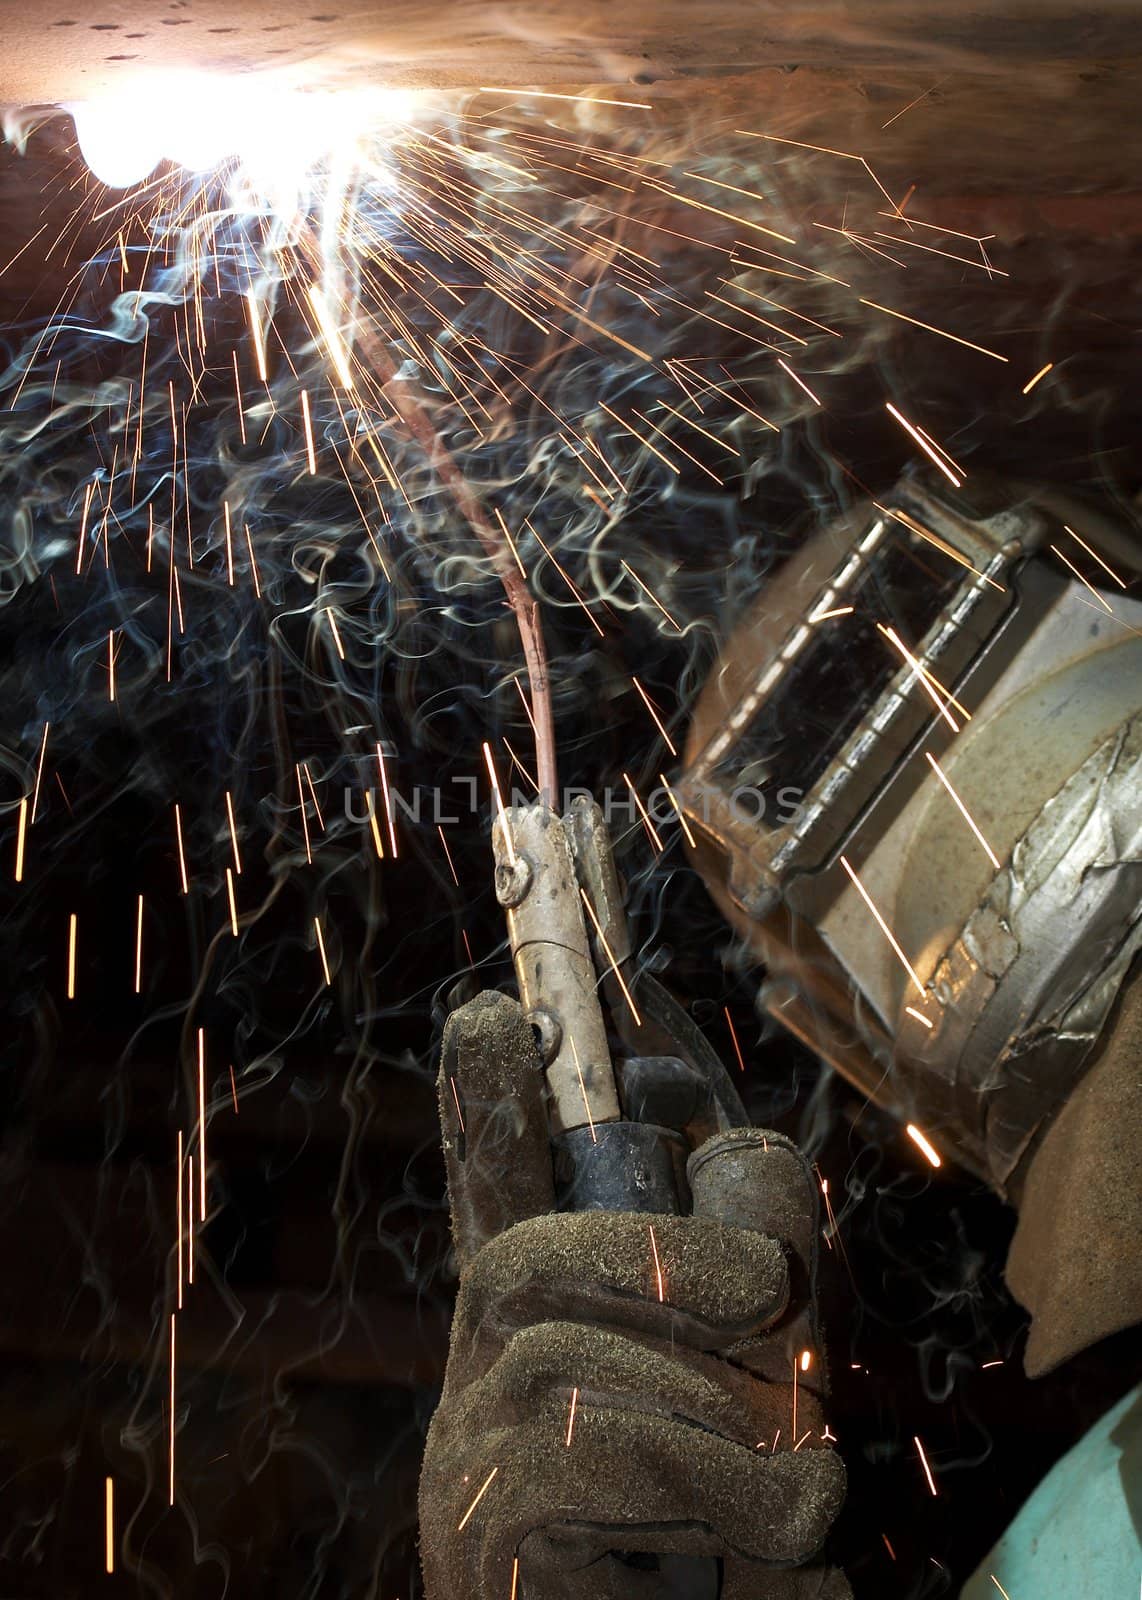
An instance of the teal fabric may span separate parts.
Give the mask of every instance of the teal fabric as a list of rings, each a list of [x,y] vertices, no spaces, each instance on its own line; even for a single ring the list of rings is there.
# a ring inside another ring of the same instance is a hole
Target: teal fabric
[[[1053,1469],[1033,1493],[997,1545],[962,1590],[961,1600],[1001,1600],[995,1578],[1012,1600],[1137,1600],[1142,1562],[1142,1389],[1140,1385],[1109,1411]]]

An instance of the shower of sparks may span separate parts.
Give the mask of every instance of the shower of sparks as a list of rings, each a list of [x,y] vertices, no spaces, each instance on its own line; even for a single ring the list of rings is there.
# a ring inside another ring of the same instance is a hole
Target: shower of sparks
[[[264,648],[273,661],[265,699],[284,704],[288,630],[302,611],[311,632],[295,654],[340,714],[354,669],[377,667],[367,692],[374,710],[342,719],[341,755],[378,760],[388,847],[368,788],[368,831],[378,862],[397,857],[395,810],[379,718],[389,713],[384,611],[460,612],[483,577],[500,579],[520,623],[522,651],[507,665],[539,751],[549,670],[542,653],[542,604],[611,641],[625,611],[691,638],[708,620],[693,604],[693,573],[654,532],[627,562],[609,535],[649,507],[749,498],[751,473],[804,402],[836,412],[877,312],[1003,363],[1007,357],[858,293],[858,258],[900,267],[905,247],[998,276],[980,240],[906,216],[862,155],[749,131],[751,141],[841,161],[892,225],[928,241],[876,229],[811,227],[743,173],[741,155],[657,147],[661,131],[641,115],[607,119],[619,132],[565,135],[531,99],[650,113],[649,104],[588,94],[486,87],[511,105],[376,130],[309,178],[295,205],[235,199],[238,161],[204,179],[167,171],[113,200],[92,184],[100,218],[112,217],[104,265],[128,292],[116,312],[132,324],[136,365],[106,403],[98,451],[68,485],[57,569],[70,583],[116,595],[118,615],[100,614],[85,644],[101,692],[103,662],[117,729],[128,734],[149,660],[144,608],[160,607],[153,682],[200,688],[213,662],[196,658],[205,613],[244,618],[226,645],[234,677]],[[281,788],[220,776],[205,802],[171,802],[180,896],[209,898],[216,935],[222,871],[234,960],[241,960],[258,907],[259,822],[276,807],[289,847],[272,864],[337,869],[338,818],[328,797],[328,833],[313,778],[284,719]],[[207,1221],[205,1030],[197,1029],[197,1111],[178,1132],[176,1166],[176,1306],[193,1280],[195,1220]],[[61,754],[41,796],[50,721],[44,720],[32,795],[17,802],[14,878],[23,882],[28,830],[72,781]],[[170,881],[135,901],[133,992],[142,992],[145,909],[150,988],[159,988]],[[954,731],[956,702],[891,631],[881,628]],[[955,487],[965,475],[941,445],[889,403],[888,411]],[[169,1498],[175,1504],[176,1315],[169,1328]],[[482,744],[509,864],[518,861],[490,743]],[[636,1025],[641,1015],[587,894],[584,906]],[[78,402],[57,362],[44,417],[66,419]],[[250,909],[240,926],[235,881],[243,872],[234,794],[243,813]],[[918,990],[921,982],[844,856],[842,863]],[[670,756],[679,751],[642,680],[629,677]],[[149,577],[136,612],[117,567],[133,560]],[[336,764],[307,742],[325,796],[342,780]],[[66,998],[76,998],[77,912],[69,914]],[[628,772],[622,774],[656,854],[664,843]],[[360,547],[360,582],[347,567],[340,505]],[[536,776],[499,733],[515,767],[552,800],[542,758]],[[697,843],[674,789],[658,775],[688,845]],[[311,917],[325,988],[333,986],[322,923]],[[574,1037],[569,1039],[592,1140],[598,1140]],[[262,492],[272,474],[293,500],[282,514]],[[796,1383],[812,1357],[794,1359],[792,1449],[798,1449]],[[4,400],[13,413],[32,378],[34,360]],[[298,609],[284,591],[297,574],[313,587]],[[106,1479],[107,1571],[112,1571],[112,1479]],[[649,1235],[659,1302],[666,1287],[653,1225]],[[443,827],[436,827],[453,886],[461,884]],[[99,925],[85,910],[85,950],[98,951]],[[728,1007],[724,1012],[739,1072],[745,1063]],[[464,1528],[497,1473],[494,1467],[458,1526]],[[811,624],[850,615],[850,605],[812,615]],[[41,343],[47,361],[69,307]],[[707,266],[677,271],[680,247]],[[226,829],[218,827],[217,790],[225,781]],[[580,1390],[573,1390],[566,1433],[570,1447]],[[27,710],[22,728],[37,727],[46,705]],[[354,829],[353,850],[371,856],[369,838]],[[164,823],[161,850],[168,874],[172,840]],[[588,381],[563,384],[581,358]],[[1086,554],[1114,577],[1100,556],[1068,528]],[[513,698],[508,734],[523,726]],[[828,286],[829,311],[809,299]],[[963,565],[959,552],[916,530]],[[855,270],[837,275],[838,250]]]
[[[471,1517],[499,1471],[499,1466],[494,1466],[456,1528],[458,1532],[462,1531]]]
[[[914,1436],[914,1441],[932,1497],[937,1496],[938,1491],[921,1441],[918,1436]]]
[[[842,855],[840,859],[841,864],[869,910],[918,991],[924,994],[924,986],[878,908],[876,906],[846,857]]]
[[[929,752],[925,752],[928,762],[961,813],[978,842],[996,871],[1000,870],[1001,862],[987,841],[959,795],[933,755]]]
[[[906,1132],[909,1138],[914,1142],[934,1168],[940,1168],[942,1164],[942,1159],[931,1143],[919,1128],[909,1122],[906,1127]]]

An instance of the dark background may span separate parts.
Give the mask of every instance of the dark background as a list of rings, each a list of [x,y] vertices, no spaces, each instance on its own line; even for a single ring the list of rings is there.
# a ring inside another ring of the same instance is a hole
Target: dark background
[[[0,1594],[24,1599],[118,1593],[408,1598],[417,1594],[415,1492],[420,1446],[442,1374],[452,1282],[433,1090],[436,1042],[454,983],[506,983],[501,921],[490,888],[487,806],[447,829],[457,888],[431,822],[400,821],[401,857],[381,865],[339,834],[306,878],[296,840],[255,797],[277,781],[287,744],[328,772],[327,811],[339,811],[346,711],[372,702],[394,749],[401,793],[480,771],[479,741],[506,736],[526,751],[526,726],[497,661],[515,648],[503,624],[434,610],[399,633],[401,652],[357,654],[353,693],[311,671],[301,693],[276,663],[309,647],[226,599],[186,646],[182,688],[121,716],[106,705],[95,653],[101,623],[63,558],[30,582],[9,556],[0,644],[9,746],[34,752],[47,705],[66,708],[22,887],[11,884],[15,813],[5,816],[0,1196]],[[928,1170],[901,1132],[757,1014],[758,974],[731,942],[672,836],[662,861],[634,829],[619,840],[639,948],[733,1064],[726,1006],[747,1061],[741,1087],[754,1120],[796,1135],[828,1181],[839,1228],[827,1257],[825,1312],[833,1374],[833,1427],[850,1473],[850,1495],[834,1543],[859,1598],[952,1595],[1051,1464],[1139,1373],[1138,1341],[1125,1335],[1032,1385],[1019,1366],[1026,1320],[1001,1283],[1013,1215],[963,1173]],[[632,515],[623,549],[657,548],[676,566],[671,599],[708,622],[699,640],[678,641],[649,607],[632,611],[600,642],[573,606],[551,614],[564,783],[599,787],[663,771],[664,751],[628,681],[635,671],[680,731],[687,706],[736,615],[813,518],[896,478],[905,454],[878,420],[885,375],[923,392],[928,426],[955,451],[994,472],[1049,479],[1123,508],[1138,494],[1135,342],[1139,318],[1137,211],[1104,196],[1052,222],[1049,204],[1000,196],[963,202],[962,217],[1001,219],[1003,264],[1019,284],[1002,302],[954,278],[956,327],[1002,344],[1021,371],[1060,359],[1059,377],[1030,402],[991,392],[968,357],[884,339],[872,369],[852,375],[848,407],[796,428],[752,501],[722,503],[692,481],[664,519],[650,507]],[[175,1130],[192,1125],[196,1027],[208,1029],[211,1214],[197,1241],[197,1279],[179,1322],[177,1505],[166,1506],[167,1323],[171,1306]],[[224,771],[246,786],[242,908],[264,907],[234,962],[218,940],[228,839],[217,806]],[[58,138],[42,135],[23,168],[2,153],[11,215],[29,218],[58,203],[70,168]],[[46,311],[61,270],[49,261],[4,307],[11,350]],[[180,900],[169,807],[180,793],[187,808],[194,894]],[[115,1477],[121,1570],[103,1577],[103,1478]],[[130,993],[136,894],[148,904],[144,995]],[[62,1000],[67,917],[79,915],[79,998]],[[325,989],[307,924],[316,909],[330,935],[336,982]],[[948,322],[947,280],[909,302],[915,315]],[[13,549],[13,509],[29,492],[17,469],[0,486]],[[931,1497],[911,1440],[922,1437],[940,1489]],[[49,490],[51,451],[34,467]],[[21,792],[14,757],[5,798]],[[414,563],[409,588],[429,593]],[[60,459],[84,448],[68,434]]]

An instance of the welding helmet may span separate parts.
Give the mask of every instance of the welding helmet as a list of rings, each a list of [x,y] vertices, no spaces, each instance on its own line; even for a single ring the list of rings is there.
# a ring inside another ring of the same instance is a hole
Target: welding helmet
[[[1131,596],[1142,560],[1137,532],[1049,488],[976,479],[954,489],[931,475],[912,476],[807,537],[733,633],[695,708],[679,792],[696,842],[696,863],[716,903],[766,966],[762,1005],[869,1099],[922,1131],[934,1147],[1021,1208],[1008,1281],[1033,1314],[1027,1370],[1044,1372],[1079,1348],[1142,1318],[1141,1192],[1136,1175],[1142,987],[1135,979],[1142,942],[1142,601]]]

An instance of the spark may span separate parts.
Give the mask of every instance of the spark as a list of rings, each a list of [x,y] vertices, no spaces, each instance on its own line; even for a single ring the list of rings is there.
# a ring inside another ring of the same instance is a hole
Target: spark
[[[321,925],[320,919],[315,916],[314,921],[317,942],[326,986],[331,986],[331,977]]]
[[[667,620],[679,634],[683,631],[679,624],[661,603],[645,583],[624,559],[620,564],[627,573],[643,591]]]
[[[235,819],[231,794],[228,789],[225,793],[226,806],[234,860],[235,872],[236,876],[240,876],[242,871],[240,859]]]
[[[897,1559],[894,1549],[886,1534],[882,1532],[881,1537],[892,1561],[895,1562]]]
[[[1125,590],[1127,586],[1126,582],[1120,578],[1098,553],[1089,545],[1068,525],[1063,524],[1065,531],[1070,534],[1091,558],[1096,561],[1118,586]]]
[[[169,1503],[173,1506],[175,1502],[175,1381],[176,1355],[176,1318],[173,1312],[170,1319],[169,1411],[170,1416],[169,1431]]]
[[[914,440],[922,450],[951,483],[957,489],[962,487],[962,479],[948,464],[951,458],[937,446],[933,444],[923,432],[905,418],[891,402],[886,402],[886,409]]]
[[[1001,865],[999,859],[984,837],[978,826],[968,811],[966,806],[935,758],[930,752],[925,752],[927,760],[961,813],[995,869],[1000,871]]]
[[[303,388],[300,392],[303,426],[305,435],[308,469],[309,475],[317,475],[317,466],[308,392]]]
[[[367,814],[375,849],[378,859],[385,859],[384,847],[376,817],[375,796],[374,791],[370,789],[367,793]]]
[[[69,919],[68,953],[67,960],[67,998],[72,1001],[75,997],[76,984],[77,913],[71,913]]]
[[[894,630],[878,623],[877,628],[895,647],[912,670],[912,674],[932,700],[937,710],[955,734],[959,732],[959,726],[937,694],[933,684],[935,680],[929,681],[930,675],[922,665],[903,644]]]
[[[635,1005],[634,1000],[620,969],[618,962],[590,900],[585,890],[581,888],[580,893],[594,929],[603,947],[613,973],[621,989],[636,1026],[641,1026],[642,1019]]]
[[[677,749],[656,711],[652,701],[636,676],[632,676],[632,681],[662,737],[672,755],[678,756]]]
[[[740,1071],[744,1073],[746,1069],[742,1052],[733,1022],[731,1013],[728,1005],[723,1007],[723,1012],[730,1035],[738,1065]]]
[[[115,668],[115,651],[114,630],[109,630],[108,637],[108,662],[109,684],[109,702],[114,704],[116,697]]]
[[[183,895],[188,894],[188,881],[179,803],[174,803],[174,814],[181,886]]]
[[[223,500],[224,518],[224,531],[228,578],[229,587],[234,587],[235,581],[234,575],[231,520],[230,510],[228,501]]]
[[[597,1144],[598,1141],[581,1065],[579,1059],[576,1044],[573,1036],[568,1036],[571,1047],[581,1093],[587,1117],[593,1143]]]
[[[696,841],[685,816],[671,787],[663,775],[659,773],[659,780],[665,791],[676,814],[685,837],[691,848],[696,848]]]
[[[354,381],[345,344],[333,319],[324,292],[318,284],[310,284],[307,295],[326,345],[330,359],[343,388],[351,391],[354,387]]]
[[[807,1349],[802,1351],[800,1358],[800,1369],[802,1373],[808,1372],[811,1364],[811,1351]]]
[[[931,1492],[934,1498],[937,1494],[937,1490],[930,1467],[921,1442],[918,1436],[914,1436],[914,1440],[924,1471]]]
[[[1004,587],[974,565],[961,553],[909,514],[896,508],[886,506],[874,501],[875,508],[881,513],[902,524],[923,540],[931,544],[944,554],[1001,593],[1006,593]],[[933,441],[925,433],[924,438],[937,449]]]
[[[194,1248],[195,1234],[193,1217],[194,1211],[194,1156],[187,1153],[187,1201],[186,1205],[187,1247],[187,1285],[194,1285]]]
[[[655,1272],[658,1302],[664,1303],[664,1279],[653,1224],[648,1227]]]
[[[397,857],[398,853],[393,814],[391,804],[384,750],[379,740],[376,745],[377,757],[382,785],[382,789],[389,839],[393,857]]]
[[[565,1447],[570,1448],[571,1444],[578,1401],[579,1390],[576,1386],[572,1392],[569,1410],[569,1416],[565,1442]]]
[[[852,614],[855,608],[850,605],[815,612],[806,619],[808,623],[812,625],[841,616]]]
[[[312,865],[312,854],[309,835],[306,803],[301,781],[300,765],[295,762],[295,775],[299,797],[299,805],[307,864]]]
[[[859,303],[940,336],[1003,363],[1008,363],[1009,358],[982,346],[969,341],[938,327],[931,325],[898,311],[862,297]]]
[[[267,375],[266,351],[261,323],[255,292],[251,289],[246,291],[246,299],[252,336],[254,344],[259,379],[265,384],[268,380]]]
[[[471,1517],[481,1499],[487,1491],[498,1472],[499,1466],[494,1466],[458,1525],[457,1532],[462,1531]]]
[[[134,993],[141,993],[144,905],[144,895],[140,893],[137,900],[136,932],[134,976]]]
[[[459,1127],[461,1133],[465,1133],[465,1125],[459,1097],[454,1076],[450,1074],[449,1080],[457,1115]]]
[[[248,525],[244,524],[244,530],[251,563],[251,573],[253,578],[256,598],[261,599],[261,590],[259,574],[253,546],[252,537]]]
[[[519,1568],[519,1557],[514,1557],[513,1562],[511,1590],[509,1600],[517,1600]]]
[[[925,1014],[909,1004],[904,1008],[906,1013],[911,1016],[929,1031],[933,1028],[933,1023]]]
[[[36,781],[34,787],[30,822],[34,824],[36,819],[39,795],[48,735],[50,724],[45,722],[42,738],[40,753],[37,768]]]
[[[624,771],[623,779],[627,784],[651,840],[660,854],[663,850],[662,842],[629,774]]]
[[[1053,369],[1054,363],[1048,362],[1031,378],[1021,391],[1022,396],[1028,395],[1035,386]]]
[[[108,1576],[114,1573],[114,1553],[115,1549],[114,1530],[114,1496],[113,1479],[110,1475],[105,1477],[105,1569]]]
[[[22,882],[24,869],[26,829],[28,813],[28,804],[27,797],[21,797],[18,814],[14,878],[17,883]]]
[[[934,1147],[920,1129],[910,1122],[906,1127],[906,1133],[922,1152],[933,1167],[939,1169],[942,1165],[942,1159]]]
[[[947,79],[943,79],[931,86],[916,97],[881,125],[881,132],[899,119],[908,111],[913,108],[935,92]]]
[[[241,388],[236,348],[232,352],[232,360],[237,407],[237,415],[241,441],[244,446],[247,442],[244,411],[244,403]]]
[[[184,1210],[182,1176],[184,1163],[183,1154],[183,1130],[179,1128],[177,1136],[176,1175],[176,1232],[177,1272],[177,1306],[180,1311],[183,1306],[183,1254]]]
[[[990,1579],[995,1585],[1004,1600],[1010,1600],[1010,1596],[994,1574],[989,1574]]]
[[[232,1099],[236,1116],[239,1113],[239,1104],[234,1069],[231,1063],[229,1066],[229,1074],[232,1093]]]
[[[460,881],[457,874],[442,826],[438,824],[437,829],[454,884],[459,887]]]
[[[339,658],[345,662],[346,657],[340,634],[337,625],[334,611],[331,606],[326,606],[324,609]]]
[[[532,89],[516,89],[492,86],[481,86],[479,93],[496,94],[505,94],[516,97],[540,98],[582,102],[595,105],[606,105],[631,109],[652,110],[652,105],[648,103],[606,99],[592,95],[582,94],[577,95]]]
[[[228,866],[225,871],[231,928],[233,937],[237,938],[239,934],[238,917],[236,902],[234,877]]]
[[[484,740],[482,747],[488,770],[496,806],[510,866],[514,869],[517,859],[508,818],[501,792],[490,744]]]
[[[819,407],[823,404],[818,397],[812,390],[782,358],[778,357],[778,363],[789,377],[793,379],[815,404]]]
[[[867,906],[887,940],[919,992],[924,995],[924,986],[886,922],[846,857],[841,854],[840,862],[855,887]]]
[[[198,1105],[199,1139],[200,1221],[206,1222],[207,1213],[206,1176],[206,1110],[205,1087],[205,1044],[204,1029],[200,1027],[198,1031]]]
[[[1104,598],[1056,545],[1050,544],[1051,551],[1059,557],[1071,572],[1090,593],[1102,608],[1110,614],[1114,615],[1112,608]]]

